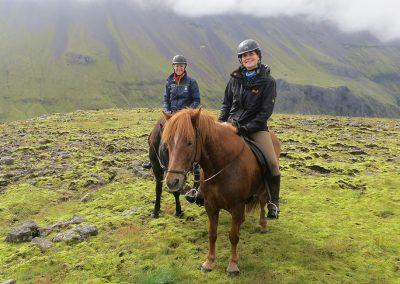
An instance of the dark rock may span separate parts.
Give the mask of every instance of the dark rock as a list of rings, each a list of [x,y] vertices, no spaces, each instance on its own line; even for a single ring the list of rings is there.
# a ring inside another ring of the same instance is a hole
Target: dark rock
[[[80,235],[75,233],[71,231],[69,231],[65,233],[59,233],[55,235],[52,239],[53,242],[63,242],[70,243],[77,242],[83,240],[83,239]]]
[[[2,282],[2,284],[16,284],[17,283],[16,280],[11,279],[9,280],[4,281],[6,282]]]
[[[34,244],[43,252],[47,251],[47,250],[53,246],[53,243],[44,238],[36,237],[32,240],[33,245]]]
[[[79,224],[85,222],[85,218],[83,217],[78,216],[74,216],[70,219],[65,221],[60,221],[43,229],[41,229],[42,234],[47,235],[54,231],[59,231],[63,229],[68,228],[72,225]]]
[[[51,140],[47,139],[41,139],[37,142],[42,145],[43,145],[47,144],[51,142]]]
[[[311,165],[306,167],[314,171],[321,173],[329,173],[332,171],[328,169],[318,165]]]
[[[15,160],[11,157],[5,156],[7,157],[4,157],[0,158],[0,164],[8,165],[12,165],[13,164]]]
[[[109,176],[108,178],[109,182],[112,182],[115,178],[117,176],[117,172],[115,170],[112,170],[108,171]]]
[[[91,198],[89,193],[85,194],[81,199],[81,202],[87,203],[86,202],[90,201]]]
[[[66,54],[67,62],[70,64],[89,65],[93,64],[96,62],[95,58],[91,57],[92,56],[83,55],[75,53],[68,53]]]
[[[62,159],[66,159],[70,157],[70,154],[67,152],[59,152],[58,154]]]
[[[376,216],[383,218],[390,218],[394,216],[394,213],[390,211],[381,211],[377,213]]]
[[[86,181],[83,186],[86,188],[90,187],[101,186],[105,184],[106,184],[106,182],[104,178],[100,175],[95,173],[93,173],[89,176],[91,177],[87,180]]]
[[[368,154],[364,151],[360,149],[357,149],[349,151],[349,154],[358,155],[364,155]]]
[[[9,232],[5,240],[8,242],[14,243],[27,242],[31,241],[32,239],[39,236],[40,235],[38,226],[35,222],[30,220],[23,223]]]
[[[74,231],[78,233],[83,239],[85,239],[91,236],[95,236],[98,234],[98,230],[95,226],[89,225],[79,225],[74,228]]]

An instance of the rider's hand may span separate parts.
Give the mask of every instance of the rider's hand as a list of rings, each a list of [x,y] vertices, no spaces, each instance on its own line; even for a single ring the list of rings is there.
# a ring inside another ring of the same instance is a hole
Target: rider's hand
[[[236,133],[241,136],[246,136],[247,134],[247,128],[245,126],[241,126],[237,121],[233,121],[232,124],[236,129]]]

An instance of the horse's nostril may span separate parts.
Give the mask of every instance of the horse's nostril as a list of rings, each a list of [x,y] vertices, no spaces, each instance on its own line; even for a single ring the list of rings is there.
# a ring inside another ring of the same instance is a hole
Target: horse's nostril
[[[179,179],[174,179],[173,186],[174,187],[178,185],[179,181]]]

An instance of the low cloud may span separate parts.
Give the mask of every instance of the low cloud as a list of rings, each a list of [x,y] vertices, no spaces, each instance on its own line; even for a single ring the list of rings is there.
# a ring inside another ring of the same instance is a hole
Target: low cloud
[[[329,21],[343,31],[348,32],[357,32],[368,31],[383,41],[387,41],[400,39],[400,0],[250,0],[150,0],[119,0],[122,1],[128,1],[143,7],[171,10],[179,15],[190,17],[195,17],[212,15],[233,14],[238,14],[261,17],[290,16],[303,16],[311,21]],[[99,2],[118,1],[116,0],[70,0],[88,4],[95,2]],[[38,2],[45,1],[60,2],[66,0],[14,0],[17,1],[33,1]]]
[[[271,17],[283,15],[288,16],[303,16],[312,21],[329,21],[343,31],[348,32],[355,32],[368,31],[383,41],[387,41],[396,39],[400,39],[400,1],[396,0],[268,0],[254,0],[250,1],[246,0],[177,0],[132,0],[136,3],[147,6],[162,6],[172,10],[179,15],[194,17],[211,15],[232,14],[239,14],[262,17]]]

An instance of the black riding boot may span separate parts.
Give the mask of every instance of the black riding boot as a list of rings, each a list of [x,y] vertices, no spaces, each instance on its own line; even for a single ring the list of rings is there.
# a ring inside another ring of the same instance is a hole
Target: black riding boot
[[[200,206],[203,206],[204,204],[204,199],[202,195],[198,189],[200,184],[200,167],[199,165],[195,165],[193,169],[194,179],[193,189],[189,190],[185,195],[185,199],[190,203],[195,203]]]
[[[193,168],[194,181],[193,186],[194,189],[198,189],[200,185],[200,167],[197,163]]]
[[[279,199],[280,185],[280,181],[281,175],[276,175],[278,176],[272,176],[268,178],[268,182],[270,190],[271,196],[271,202],[274,204],[268,204],[268,213],[267,218],[272,219],[278,219],[280,210],[279,209]]]
[[[204,206],[204,199],[200,191],[196,189],[190,189],[185,195],[185,199],[190,203],[194,203],[198,205],[199,206]]]

